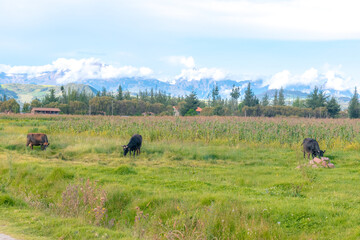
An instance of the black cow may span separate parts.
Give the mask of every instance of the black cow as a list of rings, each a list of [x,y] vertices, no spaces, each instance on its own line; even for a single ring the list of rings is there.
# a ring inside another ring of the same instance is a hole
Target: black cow
[[[47,135],[42,133],[29,133],[27,136],[27,141],[26,146],[30,146],[32,150],[33,148],[33,146],[41,146],[41,150],[46,150],[46,149],[50,144],[48,141]]]
[[[136,152],[138,156],[139,155],[141,151],[142,140],[142,136],[138,134],[136,134],[132,136],[128,144],[127,145],[123,145],[124,153],[124,155],[125,157],[130,150],[130,155],[131,157],[131,152],[134,152],[134,158]]]
[[[325,150],[324,151],[320,150],[319,144],[318,143],[315,139],[309,138],[305,138],[303,141],[302,146],[303,144],[304,159],[307,152],[308,156],[308,160],[310,158],[310,154],[311,152],[313,159],[314,157],[318,157],[320,158],[324,156]]]

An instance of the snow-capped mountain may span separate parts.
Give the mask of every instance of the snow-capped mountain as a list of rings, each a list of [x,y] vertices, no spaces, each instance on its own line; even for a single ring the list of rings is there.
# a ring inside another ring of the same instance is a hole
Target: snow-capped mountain
[[[11,92],[14,88],[10,84],[30,84],[50,86],[60,86],[70,84],[68,83],[87,85],[94,89],[92,91],[100,90],[104,87],[109,91],[116,91],[120,84],[124,91],[129,91],[134,95],[140,91],[150,90],[151,89],[164,91],[174,96],[184,96],[188,94],[192,91],[195,91],[200,99],[208,99],[215,85],[219,87],[221,98],[229,98],[232,87],[235,86],[240,88],[242,97],[249,82],[254,93],[261,99],[267,93],[271,99],[276,89],[283,87],[286,99],[290,101],[296,97],[305,98],[312,90],[316,85],[329,95],[333,95],[343,102],[349,101],[353,90],[357,82],[339,72],[333,71],[321,72],[312,68],[308,70],[301,75],[293,75],[288,71],[284,70],[271,76],[257,77],[232,77],[220,69],[212,68],[191,68],[183,69],[179,75],[175,76],[168,81],[161,80],[155,77],[151,69],[144,67],[139,68],[130,66],[117,67],[103,63],[96,59],[91,58],[78,60],[60,58],[50,64],[41,66],[18,66],[0,65],[0,83],[2,86],[0,93],[7,91],[7,95],[15,98],[23,93],[21,89],[26,89],[28,98],[32,95],[30,90],[25,88],[17,87],[17,92]],[[34,93],[34,97],[39,97],[38,93]]]

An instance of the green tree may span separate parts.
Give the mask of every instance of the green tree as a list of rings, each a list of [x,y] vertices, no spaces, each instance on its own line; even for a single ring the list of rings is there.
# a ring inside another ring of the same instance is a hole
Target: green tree
[[[293,101],[292,106],[295,107],[299,107],[300,109],[301,105],[301,102],[300,97],[298,97]]]
[[[180,109],[180,114],[184,116],[184,115],[188,113],[189,110],[193,109],[195,111],[197,108],[199,104],[199,101],[195,92],[193,90],[188,96],[187,95],[185,99],[185,103]],[[193,113],[192,110],[191,112]]]
[[[49,90],[49,94],[46,94],[42,102],[43,106],[44,105],[54,102],[57,102],[58,100],[58,99],[55,95],[55,89],[53,88]]]
[[[40,107],[42,106],[41,102],[37,99],[35,99],[33,100],[32,101],[30,105],[31,105],[31,108]]]
[[[337,116],[341,109],[340,106],[336,100],[335,97],[332,97],[329,102],[328,102],[326,106],[327,110],[328,114],[329,112],[330,117],[335,118]]]
[[[131,96],[129,91],[126,91],[124,95],[124,99],[127,100],[131,100]]]
[[[2,112],[6,112],[19,113],[20,111],[20,106],[16,101],[15,99],[10,99],[6,101],[4,101],[2,102],[0,107],[0,111]]]
[[[230,94],[231,98],[229,104],[229,109],[230,109],[232,114],[234,114],[238,107],[238,100],[240,97],[240,87],[236,87],[234,84],[233,86]]]
[[[354,95],[353,96],[349,104],[348,111],[349,117],[352,118],[359,118],[360,116],[360,108],[359,97],[357,92],[357,88],[355,87]]]
[[[219,89],[217,85],[215,85],[212,90],[211,94],[212,100],[212,104],[210,104],[214,107],[218,105],[218,101],[220,100]]]
[[[29,113],[31,109],[31,105],[28,103],[24,103],[23,105],[22,112],[25,113]]]
[[[237,101],[239,99],[240,95],[240,87],[236,87],[234,84],[232,90],[230,94],[231,98]]]
[[[269,104],[269,97],[267,93],[266,92],[263,98],[261,103],[262,105],[263,106],[268,106]]]
[[[196,116],[197,114],[197,112],[193,109],[189,109],[189,111],[183,116]]]
[[[306,104],[308,108],[312,108],[313,109],[321,107],[325,107],[326,105],[327,100],[328,96],[327,97],[323,90],[319,90],[319,88],[315,86],[314,90],[309,94],[306,100]]]
[[[285,106],[285,103],[284,90],[282,86],[279,92],[278,101],[278,105],[283,106]]]
[[[62,103],[67,103],[67,96],[64,86],[60,86],[62,87],[60,89],[62,94],[61,99]]]
[[[276,88],[273,101],[273,106],[277,106],[278,104],[278,92]]]
[[[98,114],[111,115],[112,111],[112,106],[113,98],[107,96],[103,96],[101,97],[96,97],[92,98],[89,102],[89,104],[91,108],[91,113]]]
[[[150,93],[150,103],[155,103],[155,99],[154,92],[153,88],[151,88]]]
[[[250,82],[249,81],[248,86],[245,92],[245,95],[243,103],[244,103],[244,106],[248,106],[251,107],[259,104],[259,100],[256,97],[252,91]]]
[[[119,85],[116,97],[117,100],[123,100],[123,93],[121,85]]]
[[[71,101],[69,104],[69,114],[86,114],[88,113],[88,109],[87,105],[83,102],[77,101]]]
[[[224,116],[225,114],[225,110],[223,105],[220,105],[216,106],[213,110],[213,114],[219,116]]]

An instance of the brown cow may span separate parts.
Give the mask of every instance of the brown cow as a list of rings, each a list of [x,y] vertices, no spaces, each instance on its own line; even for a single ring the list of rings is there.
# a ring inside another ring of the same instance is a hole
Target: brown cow
[[[46,149],[50,144],[48,141],[47,135],[42,133],[29,133],[27,136],[27,142],[26,146],[30,146],[32,150],[33,148],[33,146],[41,146],[41,150],[46,150]]]

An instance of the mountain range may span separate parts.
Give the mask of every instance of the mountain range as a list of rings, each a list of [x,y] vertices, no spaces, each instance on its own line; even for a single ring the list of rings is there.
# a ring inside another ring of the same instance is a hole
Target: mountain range
[[[24,73],[18,74],[13,74],[9,75],[3,72],[0,73],[0,95],[5,94],[16,99],[21,103],[28,102],[35,98],[43,98],[50,88],[55,88],[56,94],[60,95],[60,88],[62,84],[67,88],[75,88],[79,90],[84,90],[95,94],[104,87],[109,91],[115,92],[120,84],[124,91],[128,91],[134,95],[140,91],[149,90],[151,89],[164,91],[174,96],[184,96],[188,94],[192,91],[195,91],[200,99],[208,99],[213,88],[216,84],[219,88],[222,98],[229,98],[231,90],[234,85],[241,88],[241,97],[243,97],[248,83],[251,82],[251,87],[256,96],[261,99],[267,93],[271,99],[274,96],[275,90],[268,87],[262,79],[252,80],[246,80],[236,81],[231,79],[217,80],[206,78],[198,80],[189,80],[180,78],[173,82],[165,82],[155,78],[139,77],[121,77],[104,79],[90,78],[75,80],[72,83],[64,84],[59,83],[58,79],[62,78],[67,73],[63,71],[49,71],[34,75]],[[284,87],[284,94],[286,99],[289,103],[293,100],[298,97],[302,99],[306,98],[312,89],[308,86]],[[348,90],[342,91],[338,91],[331,89],[323,89],[328,95],[332,95],[336,97],[344,108],[347,104],[352,96],[352,92]]]

